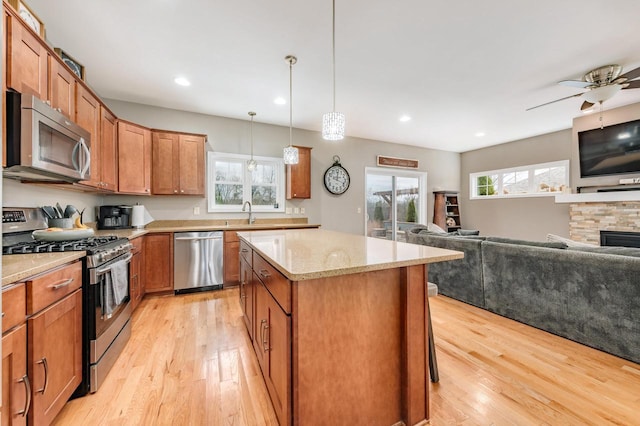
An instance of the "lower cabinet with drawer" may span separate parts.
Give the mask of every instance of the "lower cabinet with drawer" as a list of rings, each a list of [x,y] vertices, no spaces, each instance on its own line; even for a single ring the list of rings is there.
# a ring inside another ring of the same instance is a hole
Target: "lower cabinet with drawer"
[[[13,320],[3,322],[3,372],[11,372],[8,377],[3,377],[3,402],[2,425],[21,425],[27,420],[29,425],[50,425],[82,380],[82,261],[76,261],[33,277],[17,285],[17,291],[12,286],[3,292],[3,313],[12,310]],[[21,306],[21,313],[15,314],[16,306]],[[11,327],[14,326],[5,332],[4,326]]]
[[[253,291],[254,302],[253,323],[253,346],[280,425],[290,425],[292,416],[291,361],[291,314],[290,305],[291,283],[254,251],[253,256],[253,271],[251,287]]]

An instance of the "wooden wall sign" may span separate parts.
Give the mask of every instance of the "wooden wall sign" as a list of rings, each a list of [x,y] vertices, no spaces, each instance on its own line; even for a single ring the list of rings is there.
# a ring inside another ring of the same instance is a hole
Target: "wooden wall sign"
[[[420,166],[418,160],[397,158],[396,157],[392,157],[377,155],[377,165],[385,167],[398,167],[416,169]]]

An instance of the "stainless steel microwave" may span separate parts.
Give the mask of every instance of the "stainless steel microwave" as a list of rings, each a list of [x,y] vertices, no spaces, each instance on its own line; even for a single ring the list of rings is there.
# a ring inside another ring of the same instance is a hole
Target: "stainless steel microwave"
[[[32,95],[22,95],[16,92],[6,91],[7,140],[7,163],[3,173],[4,177],[28,181],[52,181],[73,182],[90,179],[90,133],[70,120],[59,111]]]

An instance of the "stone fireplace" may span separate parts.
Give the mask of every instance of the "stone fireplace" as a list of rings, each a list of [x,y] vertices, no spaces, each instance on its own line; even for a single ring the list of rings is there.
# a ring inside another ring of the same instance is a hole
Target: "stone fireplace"
[[[569,209],[570,221],[569,226],[570,238],[577,241],[595,244],[600,244],[600,231],[612,231],[635,232],[640,231],[640,201],[618,201],[614,202],[606,201],[600,202],[571,202]]]

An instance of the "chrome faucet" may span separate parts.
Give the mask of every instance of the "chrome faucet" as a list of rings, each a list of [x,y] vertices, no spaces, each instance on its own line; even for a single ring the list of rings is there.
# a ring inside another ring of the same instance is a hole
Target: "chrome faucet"
[[[249,208],[249,223],[250,225],[254,223],[255,221],[255,219],[252,214],[252,205],[250,201],[246,201],[243,205],[242,210],[243,212],[246,211],[246,207],[248,204]]]

